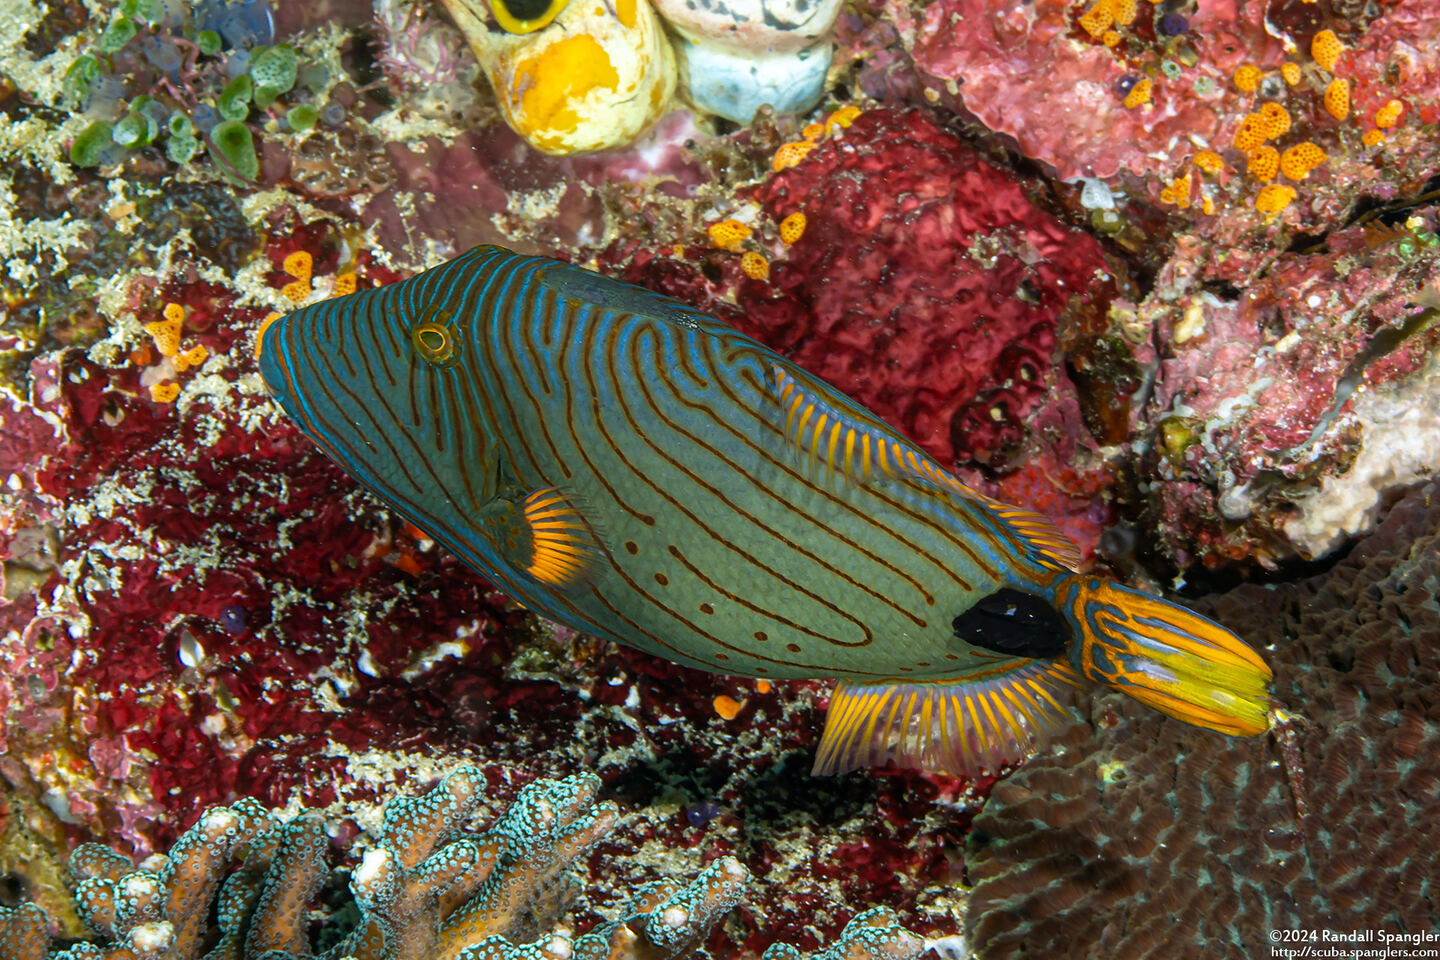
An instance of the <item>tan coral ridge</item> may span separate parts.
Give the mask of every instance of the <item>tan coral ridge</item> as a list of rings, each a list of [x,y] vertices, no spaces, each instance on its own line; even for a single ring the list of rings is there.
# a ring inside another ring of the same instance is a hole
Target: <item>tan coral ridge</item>
[[[577,881],[567,870],[617,824],[615,804],[594,802],[600,781],[590,774],[528,784],[494,825],[480,834],[464,829],[479,807],[486,779],[478,768],[466,766],[454,770],[421,797],[394,799],[386,806],[380,844],[366,854],[349,881],[361,919],[355,928],[321,955],[310,953],[311,904],[330,873],[324,857],[328,841],[322,820],[310,815],[283,822],[250,798],[207,811],[164,856],[151,857],[142,868],[100,844],[82,844],[71,857],[77,908],[103,942],[80,943],[52,954],[46,912],[34,904],[0,908],[0,960],[366,960],[663,960],[691,956],[716,924],[740,901],[749,872],[728,856],[712,863],[686,886],[667,880],[640,888],[625,914],[574,939],[548,930],[573,897]],[[914,960],[925,942],[899,927],[892,912],[874,909],[854,918],[831,949],[819,955]],[[776,946],[766,956],[798,958],[793,948]]]

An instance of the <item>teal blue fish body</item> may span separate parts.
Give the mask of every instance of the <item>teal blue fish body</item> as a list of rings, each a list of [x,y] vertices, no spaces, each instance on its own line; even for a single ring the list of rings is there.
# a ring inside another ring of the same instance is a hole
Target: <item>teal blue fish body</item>
[[[1231,734],[1266,730],[1267,668],[1237,637],[1183,608],[1074,571],[1079,551],[1041,516],[977,495],[878,417],[760,343],[681,303],[564,263],[483,247],[403,282],[307,306],[270,325],[258,343],[262,375],[279,403],[320,446],[358,480],[515,599],[554,620],[688,666],[756,678],[839,678],[816,768],[829,773],[886,761],[971,774],[1026,755],[1064,718],[1063,690],[1087,677],[1106,682],[1172,714]]]

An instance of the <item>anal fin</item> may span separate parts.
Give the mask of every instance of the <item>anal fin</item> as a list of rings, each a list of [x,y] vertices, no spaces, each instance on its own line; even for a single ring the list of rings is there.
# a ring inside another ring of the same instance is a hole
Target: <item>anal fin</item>
[[[1075,719],[1066,705],[1066,688],[1078,685],[1080,677],[1067,663],[1032,660],[986,668],[968,676],[936,681],[860,683],[842,680],[832,695],[825,727],[811,773],[828,776],[866,767],[880,767],[890,760],[902,769],[919,769],[969,777],[997,772],[1003,765],[1024,760],[1039,750],[1050,736]]]

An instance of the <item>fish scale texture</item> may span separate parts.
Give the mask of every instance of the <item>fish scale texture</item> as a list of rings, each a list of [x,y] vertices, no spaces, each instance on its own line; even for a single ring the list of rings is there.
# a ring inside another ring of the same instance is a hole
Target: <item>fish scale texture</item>
[[[1246,742],[1204,733],[1102,694],[1091,703],[1090,726],[1078,723],[1062,738],[1063,752],[1036,760],[999,786],[975,823],[966,859],[973,890],[966,926],[979,957],[1248,958],[1268,955],[1270,930],[1433,931],[1440,909],[1440,693],[1434,681],[1440,666],[1440,486],[1433,482],[1406,495],[1372,534],[1326,574],[1273,588],[1248,585],[1215,599],[1205,611],[1266,651],[1275,670],[1277,700],[1305,718],[1289,728],[1297,752],[1285,750],[1286,734]],[[1291,774],[1297,779],[1309,813],[1299,819]]]

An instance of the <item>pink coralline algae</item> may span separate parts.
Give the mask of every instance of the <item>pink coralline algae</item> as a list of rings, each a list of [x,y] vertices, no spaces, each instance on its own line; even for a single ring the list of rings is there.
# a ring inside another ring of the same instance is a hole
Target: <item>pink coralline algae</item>
[[[885,6],[911,56],[926,99],[951,107],[1013,140],[1020,152],[1047,165],[1058,178],[1112,178],[1122,173],[1151,179],[1150,199],[1186,172],[1185,162],[1204,149],[1224,155],[1231,169],[1244,171],[1248,146],[1234,149],[1235,136],[1248,114],[1265,102],[1283,102],[1309,135],[1334,152],[1370,161],[1357,137],[1340,137],[1340,129],[1370,122],[1376,110],[1393,99],[1433,121],[1436,108],[1433,53],[1434,18],[1425,0],[1384,3],[1345,22],[1323,18],[1320,4],[1203,3],[1166,28],[1166,8],[1111,0],[1038,0],[1034,3],[997,5],[975,0],[943,0],[913,14],[903,3]],[[1334,25],[1349,51],[1341,56],[1332,73],[1311,61],[1308,51],[1315,34]],[[1355,117],[1343,123],[1326,114],[1322,95],[1336,78],[1350,87]],[[1209,213],[1198,178],[1191,182],[1195,210]],[[1420,147],[1403,139],[1388,150],[1402,157]]]
[[[1353,229],[1331,235],[1327,249],[1269,259],[1263,276],[1248,273],[1256,265],[1239,256],[1226,263],[1195,238],[1182,242],[1160,279],[1160,291],[1172,290],[1178,272],[1195,271],[1179,288],[1193,292],[1149,299],[1138,317],[1166,345],[1143,416],[1151,426],[1146,469],[1159,535],[1182,566],[1196,560],[1210,566],[1247,558],[1269,565],[1294,556],[1321,556],[1372,522],[1386,487],[1423,476],[1434,455],[1431,358],[1440,339],[1428,312],[1412,302],[1425,299],[1438,262],[1431,218],[1424,217],[1407,230]]]
[[[1189,15],[1189,32],[1169,45],[1179,47],[1201,37],[1198,63],[1182,80],[1149,74],[1169,54],[1156,39],[1151,5],[1142,3],[1134,23],[1115,27],[1123,39],[1112,48],[1089,34],[1078,22],[1089,7],[1110,5],[1062,0],[1037,0],[1033,3],[997,5],[978,0],[947,0],[926,6],[917,18],[890,5],[922,79],[937,101],[948,96],[992,130],[1012,137],[1023,154],[1051,165],[1059,178],[1110,177],[1124,169],[1137,173],[1160,173],[1194,150],[1189,137],[1220,139],[1227,119],[1236,109],[1233,90],[1224,89],[1240,56],[1281,58],[1282,45],[1264,31],[1264,4],[1204,3]],[[1147,78],[1151,92],[1147,102],[1126,107],[1128,93]],[[1199,75],[1211,78],[1198,94],[1192,85]]]
[[[67,577],[1,611],[21,643],[6,648],[8,713],[1,741],[32,780],[47,786],[62,817],[110,825],[142,851],[158,839],[152,820],[163,806],[182,819],[238,790],[279,798],[296,789],[323,803],[334,794],[327,782],[344,760],[315,753],[315,742],[370,744],[390,708],[335,716],[331,701],[356,685],[384,687],[431,645],[466,628],[479,634],[506,617],[498,600],[486,600],[485,587],[457,570],[447,600],[417,598],[382,624],[367,625],[361,605],[403,592],[407,577],[384,556],[385,522],[331,497],[346,481],[316,450],[285,425],[256,434],[267,403],[255,383],[227,363],[186,376],[177,404],[158,403],[141,385],[145,368],[135,361],[108,368],[79,355],[67,358],[52,387],[37,377],[29,413],[58,425],[56,442],[26,466],[27,495],[38,509],[28,522],[64,518],[65,542],[58,560]],[[200,282],[168,291],[190,307],[186,331],[218,356],[243,355],[250,312],[233,308],[233,293]],[[462,709],[468,698],[451,685],[442,712]],[[113,806],[121,784],[148,801]],[[405,687],[417,718],[434,708]],[[247,628],[235,631],[237,608]]]
[[[1085,307],[1102,315],[1114,290],[1099,243],[1036,208],[1015,178],[997,169],[918,111],[878,109],[865,112],[802,153],[803,159],[738,192],[767,224],[748,241],[708,255],[700,267],[668,250],[640,251],[625,241],[605,253],[608,260],[629,259],[625,277],[710,306],[725,318],[854,397],[906,432],[943,464],[995,479],[997,496],[1011,496],[1005,483],[1012,474],[1030,495],[1037,471],[1047,476],[1045,505],[1074,520],[1071,530],[1084,545],[1099,536],[1091,498],[1103,485],[1084,455],[1095,443],[1084,429],[1077,390],[1056,357],[1059,326]],[[739,268],[745,253],[759,249],[774,256],[767,279],[748,278]],[[797,212],[805,216],[804,232],[790,245],[781,240],[778,225]],[[707,279],[711,274],[727,278],[723,285]]]

